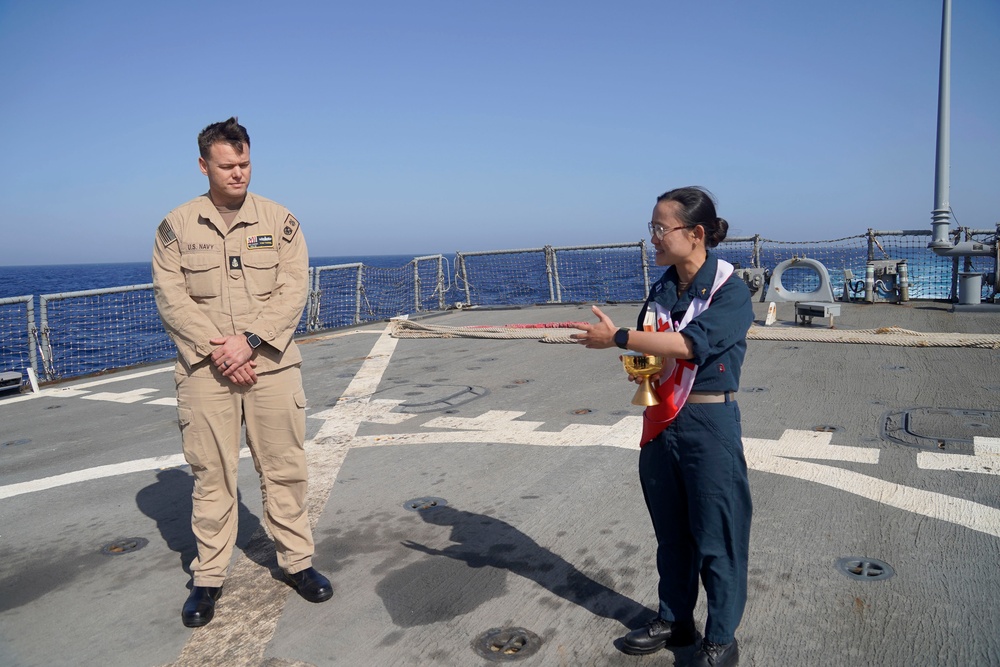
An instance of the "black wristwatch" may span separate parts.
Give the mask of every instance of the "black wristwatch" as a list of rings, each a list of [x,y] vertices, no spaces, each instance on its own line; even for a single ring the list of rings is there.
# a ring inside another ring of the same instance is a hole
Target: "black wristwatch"
[[[252,349],[257,349],[263,342],[258,335],[257,335],[248,331],[244,333],[248,343]]]
[[[616,346],[622,349],[627,349],[629,338],[630,330],[626,328],[619,328],[615,333],[613,339]]]

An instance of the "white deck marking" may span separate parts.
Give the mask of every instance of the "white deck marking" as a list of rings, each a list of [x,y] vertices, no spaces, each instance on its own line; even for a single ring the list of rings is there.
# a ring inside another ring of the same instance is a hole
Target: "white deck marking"
[[[36,492],[80,482],[88,481],[143,471],[177,467],[187,465],[183,454],[175,454],[130,461],[85,469],[25,482],[17,483],[4,486],[0,486],[0,499],[8,498],[27,493]],[[250,458],[250,450],[243,446],[240,451],[240,458]]]
[[[159,390],[152,388],[140,388],[125,392],[99,392],[82,396],[82,400],[94,400],[129,404],[139,402],[149,398],[149,394],[155,393]]]
[[[980,456],[986,456],[991,455],[996,456],[1000,456],[1000,438],[976,436],[973,439],[975,455]]]
[[[889,506],[958,525],[1000,538],[1000,509],[955,497],[905,486],[860,473],[804,461],[797,459],[812,458],[869,463],[877,462],[878,449],[826,446],[830,435],[805,431],[786,431],[778,441],[744,438],[744,447],[748,466],[753,469],[797,478],[835,488]],[[853,454],[844,450],[857,450]]]
[[[176,397],[166,397],[146,402],[145,401],[144,405],[159,405],[170,406],[177,407],[177,401]]]
[[[918,468],[933,470],[946,470],[960,472],[971,472],[985,474],[1000,475],[1000,438],[980,437],[973,437],[974,449],[974,455],[955,454],[936,452],[922,452],[918,454],[917,462]]]
[[[55,387],[42,389],[39,392],[18,397],[6,399],[0,402],[0,407],[9,404],[45,397],[64,397],[81,395],[88,392],[82,390],[110,383],[119,382],[161,373],[172,371],[174,367],[172,363],[167,366],[144,371],[106,378],[89,382],[77,384],[67,387]]]

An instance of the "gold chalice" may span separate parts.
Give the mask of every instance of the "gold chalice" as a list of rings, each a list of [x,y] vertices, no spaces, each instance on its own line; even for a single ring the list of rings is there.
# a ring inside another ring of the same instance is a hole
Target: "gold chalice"
[[[622,355],[622,360],[625,371],[630,375],[642,377],[642,381],[631,402],[635,405],[649,406],[657,405],[661,402],[652,386],[650,377],[662,370],[664,365],[662,357],[634,352],[628,352]]]

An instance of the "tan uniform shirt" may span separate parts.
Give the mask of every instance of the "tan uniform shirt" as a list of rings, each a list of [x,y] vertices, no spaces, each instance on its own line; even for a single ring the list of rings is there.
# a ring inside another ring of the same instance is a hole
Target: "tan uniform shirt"
[[[249,192],[231,227],[227,226],[207,194],[196,198],[171,211],[159,226],[154,245],[152,269],[155,299],[161,319],[178,350],[178,367],[191,375],[211,376],[213,368],[207,359],[215,347],[209,343],[210,339],[249,331],[258,335],[266,343],[257,349],[255,371],[259,374],[301,362],[301,356],[292,338],[308,296],[308,253],[298,222],[285,207]]]

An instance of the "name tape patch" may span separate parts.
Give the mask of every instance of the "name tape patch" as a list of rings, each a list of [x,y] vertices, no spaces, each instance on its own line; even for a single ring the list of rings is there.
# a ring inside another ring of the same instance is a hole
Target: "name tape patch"
[[[247,237],[247,249],[272,248],[274,247],[273,235],[256,235]]]

